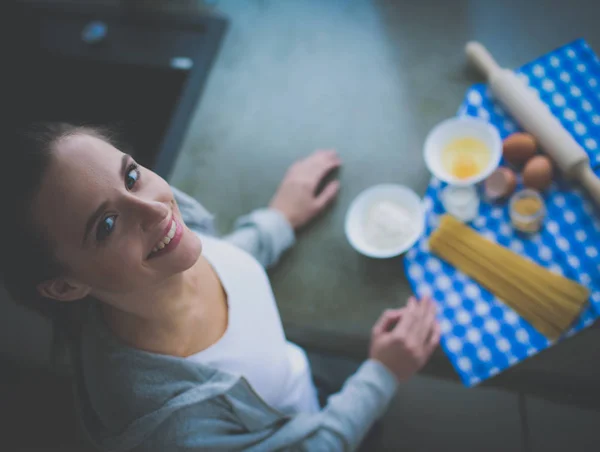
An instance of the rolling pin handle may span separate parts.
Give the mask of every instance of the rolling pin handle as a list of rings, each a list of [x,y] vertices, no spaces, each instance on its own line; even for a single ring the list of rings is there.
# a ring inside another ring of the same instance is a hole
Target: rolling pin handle
[[[491,78],[493,74],[501,70],[500,66],[496,62],[492,56],[484,46],[480,42],[472,41],[466,44],[465,51],[470,61],[485,75],[487,79]]]

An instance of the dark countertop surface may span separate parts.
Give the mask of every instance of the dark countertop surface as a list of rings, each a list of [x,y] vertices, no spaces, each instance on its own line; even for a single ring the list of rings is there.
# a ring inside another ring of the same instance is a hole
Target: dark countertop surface
[[[463,46],[473,38],[485,44],[502,65],[515,68],[581,36],[600,53],[600,3],[595,1],[531,0],[454,0],[348,2],[343,0],[287,2],[221,0],[215,6],[230,19],[230,26],[170,182],[191,193],[218,216],[219,227],[225,232],[238,215],[267,204],[289,164],[317,148],[336,148],[345,163],[340,174],[342,189],[335,206],[299,235],[297,244],[270,274],[288,337],[306,347],[361,358],[366,358],[371,327],[383,309],[404,304],[411,291],[403,272],[403,259],[373,260],[360,255],[347,244],[343,228],[345,212],[355,195],[371,185],[388,182],[406,184],[422,195],[430,179],[421,154],[425,136],[436,123],[455,114],[468,86],[481,80],[476,72],[468,68]],[[531,389],[568,395],[600,379],[600,329],[590,329],[494,378],[486,383],[521,390]],[[440,349],[423,372],[446,378],[458,378]]]

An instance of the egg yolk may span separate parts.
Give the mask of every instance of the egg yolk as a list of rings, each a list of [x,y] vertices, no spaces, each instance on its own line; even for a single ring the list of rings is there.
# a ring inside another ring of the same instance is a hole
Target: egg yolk
[[[475,161],[467,156],[461,156],[455,159],[452,172],[454,176],[460,179],[466,179],[472,177],[476,175],[480,172],[480,168]]]
[[[462,137],[452,141],[442,150],[442,164],[448,172],[458,179],[467,179],[476,176],[488,166],[491,159],[491,153],[486,144],[482,141],[476,138],[468,137]]]

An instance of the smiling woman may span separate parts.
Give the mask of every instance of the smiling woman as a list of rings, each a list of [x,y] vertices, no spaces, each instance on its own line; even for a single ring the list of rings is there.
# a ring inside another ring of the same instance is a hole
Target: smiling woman
[[[12,237],[22,237],[6,255],[12,258],[3,265],[9,293],[47,312],[62,308],[57,302],[78,300],[90,296],[127,310],[136,310],[135,303],[124,303],[118,293],[134,291],[159,278],[167,278],[192,266],[198,258],[201,246],[196,234],[187,234],[181,252],[166,265],[158,261],[150,265],[147,258],[165,235],[164,230],[176,218],[177,210],[170,187],[161,177],[138,166],[130,156],[117,150],[110,142],[110,135],[101,130],[64,124],[36,125],[19,135],[14,145],[17,168],[27,168],[27,171],[10,171],[2,181],[19,195],[10,199],[20,221],[2,223],[3,232]]]
[[[193,233],[186,234],[176,253],[170,253],[168,260],[148,260],[151,251],[164,236],[166,228],[178,214],[176,205],[169,185],[156,174],[138,165],[129,157],[101,138],[80,133],[61,137],[54,146],[50,163],[41,182],[41,188],[32,203],[34,220],[47,235],[51,243],[59,243],[52,252],[57,260],[64,263],[69,271],[61,277],[41,283],[38,287],[46,297],[61,301],[77,300],[89,295],[121,310],[138,313],[142,302],[135,299],[147,299],[150,294],[140,289],[155,290],[158,283],[191,268],[199,258],[201,246],[198,237]],[[132,298],[131,293],[140,294]]]
[[[354,449],[390,401],[398,382],[410,378],[425,362],[440,339],[433,302],[410,300],[406,308],[387,311],[374,326],[370,358],[320,412],[306,352],[286,339],[265,267],[275,264],[282,253],[294,243],[295,231],[320,213],[335,198],[340,183],[332,181],[315,195],[322,178],[341,164],[334,151],[319,151],[291,166],[269,206],[240,219],[234,232],[222,239],[215,237],[211,216],[193,199],[179,191],[114,145],[109,134],[95,128],[58,124],[41,124],[19,131],[9,145],[13,165],[1,167],[0,191],[5,200],[0,232],[6,238],[0,258],[0,273],[12,297],[61,320],[61,327],[69,327],[74,378],[82,422],[91,442],[100,450],[168,451],[309,449],[314,450]],[[82,314],[75,318],[63,315],[76,307]]]

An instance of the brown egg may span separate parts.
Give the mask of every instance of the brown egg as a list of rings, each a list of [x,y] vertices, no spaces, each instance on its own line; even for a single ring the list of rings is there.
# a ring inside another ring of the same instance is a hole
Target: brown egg
[[[521,167],[532,157],[533,157],[537,150],[537,144],[534,137],[532,135],[525,133],[514,133],[506,138],[503,143],[503,155],[507,163],[508,163],[516,167]]]
[[[484,189],[487,198],[491,200],[499,200],[507,197],[513,193],[517,184],[517,178],[515,174],[511,169],[504,167],[499,167],[485,180]]]
[[[541,191],[542,191],[549,187],[552,181],[553,173],[553,168],[551,160],[548,157],[539,155],[541,156],[535,156],[528,161],[525,166],[523,172],[523,182],[526,187]]]

